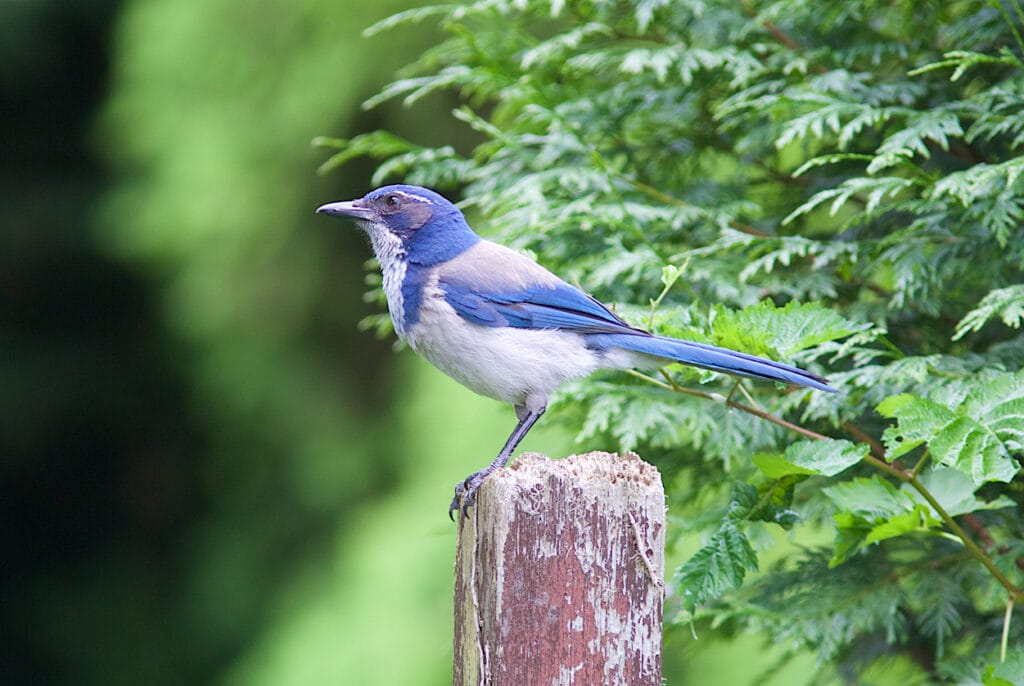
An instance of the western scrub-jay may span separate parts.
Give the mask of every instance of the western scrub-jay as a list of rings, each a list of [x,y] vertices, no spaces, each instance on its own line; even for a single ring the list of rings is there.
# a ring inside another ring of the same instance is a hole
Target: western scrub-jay
[[[360,199],[321,205],[317,213],[353,218],[368,234],[383,275],[383,287],[396,334],[445,373],[477,393],[512,404],[519,421],[493,463],[457,484],[449,512],[472,505],[478,487],[488,475],[504,466],[521,440],[546,410],[549,394],[561,384],[603,368],[655,368],[674,362],[737,375],[781,382],[835,392],[824,379],[792,366],[717,347],[655,335],[629,325],[602,304],[518,252],[479,237],[467,223],[461,211],[438,193],[418,186],[394,185],[376,189]]]

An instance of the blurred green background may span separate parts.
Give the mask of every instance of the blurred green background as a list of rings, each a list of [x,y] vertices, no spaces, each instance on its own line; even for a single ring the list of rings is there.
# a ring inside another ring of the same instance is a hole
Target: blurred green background
[[[413,26],[364,40],[362,29],[413,2],[324,0],[10,0],[0,3],[0,148],[0,347],[0,444],[4,533],[1,682],[7,684],[443,684],[451,682],[451,587],[455,529],[445,515],[454,481],[491,460],[514,421],[511,409],[473,395],[411,355],[356,329],[358,321],[379,307],[364,301],[366,242],[351,226],[312,214],[318,204],[366,193],[372,166],[356,162],[325,178],[315,172],[327,155],[309,145],[315,135],[351,136],[383,127],[427,145],[450,144],[468,154],[476,139],[447,114],[456,103],[438,94],[408,111],[395,104],[365,112],[359,105],[440,36],[433,25]],[[672,683],[739,683],[728,645],[676,631],[665,668]],[[522,448],[556,454],[607,446],[574,446],[551,421],[533,432]],[[789,666],[771,682],[792,683],[801,666]]]
[[[454,480],[490,460],[514,420],[511,410],[467,392],[407,353],[356,329],[358,321],[379,307],[363,300],[367,246],[353,226],[313,215],[318,203],[365,194],[372,166],[355,163],[325,178],[315,172],[327,154],[310,146],[315,135],[352,135],[385,127],[430,144],[474,145],[446,114],[454,104],[439,96],[411,112],[394,105],[365,112],[359,105],[439,36],[428,25],[367,40],[361,30],[411,3],[308,0],[38,0],[0,3],[3,116],[0,259],[0,452],[3,456],[2,524],[9,541],[2,567],[3,683],[144,684],[445,684],[451,680],[451,585],[455,530],[445,514]],[[558,453],[565,440],[541,431],[526,446]]]

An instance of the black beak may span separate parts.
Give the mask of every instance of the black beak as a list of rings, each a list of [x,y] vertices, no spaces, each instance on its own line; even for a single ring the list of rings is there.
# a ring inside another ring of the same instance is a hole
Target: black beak
[[[337,216],[348,217],[356,219],[368,220],[372,218],[373,213],[371,209],[362,204],[360,200],[344,201],[325,204],[317,208],[315,212],[333,216]]]

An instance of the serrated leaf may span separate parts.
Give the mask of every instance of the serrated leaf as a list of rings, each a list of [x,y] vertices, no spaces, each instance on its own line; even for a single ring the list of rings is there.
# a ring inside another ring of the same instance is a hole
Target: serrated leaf
[[[1006,660],[997,665],[989,665],[986,669],[983,684],[987,686],[1024,685],[1024,651],[1015,650],[1007,654]]]
[[[864,545],[915,531],[920,531],[940,525],[925,504],[917,501],[911,493],[899,489],[881,477],[876,476],[869,478],[858,478],[822,489],[836,509],[833,519],[837,529],[833,557],[829,565],[833,567],[845,561],[850,554]]]
[[[746,518],[757,503],[759,499],[759,494],[756,487],[745,482],[740,481],[736,481],[733,485],[730,502],[726,514],[727,518],[735,521],[739,521]]]
[[[974,379],[966,386],[967,394],[962,400],[954,399],[951,406],[930,400],[902,394],[882,401],[876,408],[884,416],[897,419],[896,425],[885,430],[883,437],[888,459],[892,460],[927,442],[933,457],[939,464],[955,468],[969,475],[976,485],[990,481],[1009,481],[1018,471],[1010,451],[1020,451],[1024,443],[1024,371],[1015,374],[1005,373],[988,374]]]
[[[864,543],[871,543],[915,532],[922,532],[941,525],[941,521],[932,516],[928,508],[924,505],[916,505],[913,510],[893,516],[870,529],[864,539]]]
[[[757,489],[758,502],[764,503],[759,507],[750,511],[746,518],[751,521],[762,521],[776,524],[789,531],[800,519],[799,514],[791,508],[793,499],[795,484],[804,479],[802,475],[791,475],[760,484]]]
[[[889,461],[895,460],[933,438],[942,428],[954,419],[954,413],[943,405],[927,400],[917,398],[902,393],[898,400],[885,401],[876,408],[881,414],[884,408],[889,414],[885,415],[898,420],[896,427],[887,428],[883,433],[883,442],[886,448],[886,456]]]
[[[811,468],[798,466],[787,460],[784,454],[778,453],[758,453],[752,456],[752,462],[764,475],[770,478],[780,478],[789,475],[814,475],[815,471]]]
[[[758,565],[756,553],[744,533],[739,529],[739,523],[754,514],[753,510],[761,500],[757,487],[738,480],[733,485],[730,500],[720,527],[706,544],[676,571],[676,581],[684,606],[691,613],[699,606],[719,596],[726,590],[740,587],[747,571],[757,571]]]
[[[876,406],[876,411],[884,417],[892,419],[896,417],[896,412],[910,404],[915,400],[914,396],[908,393],[903,393],[888,397]]]
[[[956,330],[952,340],[956,341],[968,334],[979,330],[991,319],[999,317],[1005,325],[1014,328],[1019,328],[1024,320],[1024,285],[1020,284],[1004,288],[996,289],[988,293],[981,301],[976,308],[967,313],[956,326]]]
[[[969,476],[956,469],[939,467],[924,471],[919,477],[922,484],[936,499],[945,511],[953,517],[977,511],[999,509],[1016,506],[1016,502],[1004,495],[989,501],[980,500],[974,494],[977,487]]]
[[[876,522],[913,509],[917,503],[908,495],[886,480],[876,475],[869,478],[861,477],[823,488],[823,491],[838,511],[850,513],[866,521],[871,521],[873,527]]]
[[[746,573],[758,570],[757,556],[749,541],[732,520],[726,520],[709,541],[678,569],[675,578],[675,583],[685,609],[692,613],[698,607],[719,596],[727,590],[741,587]]]
[[[835,476],[862,460],[868,454],[868,446],[861,444],[855,444],[847,440],[827,439],[829,440],[801,441],[788,445],[784,454],[758,454],[753,457],[754,464],[766,475],[773,478],[794,474]]]
[[[931,452],[940,464],[953,466],[971,475],[978,484],[988,481],[1009,481],[1016,471],[1005,447],[987,427],[969,417],[960,416],[947,423],[930,441]]]
[[[829,341],[838,340],[867,329],[871,325],[853,322],[820,304],[791,302],[783,307],[777,307],[770,301],[766,300],[755,305],[738,311],[721,308],[715,311],[711,324],[713,342],[721,346],[749,351],[753,353],[767,354],[774,350],[784,357]]]

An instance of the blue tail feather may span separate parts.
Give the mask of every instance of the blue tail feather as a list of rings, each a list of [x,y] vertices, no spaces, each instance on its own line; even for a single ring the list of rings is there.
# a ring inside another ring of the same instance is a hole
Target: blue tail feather
[[[828,392],[837,392],[825,379],[795,367],[747,354],[705,344],[665,337],[634,334],[601,334],[601,346],[621,348],[719,372],[804,386]]]

